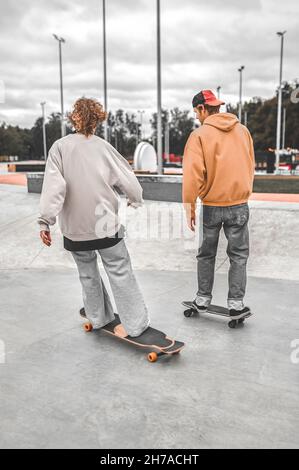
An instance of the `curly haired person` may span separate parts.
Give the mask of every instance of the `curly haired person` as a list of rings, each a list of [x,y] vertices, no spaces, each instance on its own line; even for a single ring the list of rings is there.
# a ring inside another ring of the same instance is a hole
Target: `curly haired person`
[[[46,166],[40,204],[40,215],[38,221],[40,228],[40,236],[44,244],[48,246],[52,243],[50,229],[56,222],[57,215],[64,242],[64,248],[71,252],[77,266],[82,287],[84,309],[79,310],[82,316],[86,316],[95,329],[103,327],[115,319],[111,301],[100,274],[97,261],[97,253],[99,254],[109,281],[123,329],[122,333],[134,337],[139,336],[149,327],[149,318],[147,308],[132,269],[130,258],[124,239],[124,228],[121,224],[118,213],[120,200],[117,189],[128,197],[128,204],[137,207],[142,204],[142,189],[129,164],[110,143],[95,135],[96,127],[106,119],[106,112],[98,101],[84,97],[77,100],[68,118],[76,131],[56,141],[50,149]]]

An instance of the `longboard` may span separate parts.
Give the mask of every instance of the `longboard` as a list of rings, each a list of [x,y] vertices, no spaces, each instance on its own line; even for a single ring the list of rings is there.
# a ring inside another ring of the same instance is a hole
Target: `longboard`
[[[245,320],[246,319],[253,315],[253,314],[254,313],[250,312],[245,316],[239,319],[231,319],[233,318],[229,315],[229,311],[228,309],[224,307],[211,304],[206,310],[201,311],[197,309],[192,301],[183,301],[182,304],[183,305],[188,308],[184,311],[184,315],[188,318],[192,316],[196,313],[206,313],[225,317],[230,318],[228,325],[230,328],[234,328],[238,325],[243,324]]]
[[[170,338],[164,333],[149,326],[139,337],[132,337],[128,335],[123,335],[123,330],[119,316],[115,313],[115,319],[107,325],[101,328],[101,330],[111,335],[140,347],[152,350],[151,352],[146,355],[149,362],[155,362],[158,360],[159,356],[168,355],[168,356],[178,354],[184,348],[184,343]],[[93,328],[90,322],[86,322],[83,329],[87,332],[91,332]],[[83,308],[79,311],[81,316],[86,318],[86,315],[82,314]]]

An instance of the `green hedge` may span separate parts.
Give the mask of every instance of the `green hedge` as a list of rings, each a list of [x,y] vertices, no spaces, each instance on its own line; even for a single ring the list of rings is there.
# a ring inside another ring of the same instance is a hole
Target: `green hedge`
[[[295,176],[267,176],[263,177],[259,176],[255,176],[254,183],[253,192],[260,193],[280,193],[299,194],[299,177]]]

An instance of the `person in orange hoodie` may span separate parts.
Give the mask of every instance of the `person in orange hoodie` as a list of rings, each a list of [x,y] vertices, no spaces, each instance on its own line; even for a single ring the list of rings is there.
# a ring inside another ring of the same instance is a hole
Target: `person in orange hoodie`
[[[201,126],[190,134],[185,147],[183,161],[183,200],[189,228],[194,232],[196,221],[196,200],[200,197],[202,205],[202,243],[197,254],[198,270],[198,291],[193,303],[194,307],[201,312],[206,310],[211,302],[214,279],[215,264],[220,230],[223,227],[227,242],[227,253],[230,261],[229,276],[229,289],[227,303],[230,315],[233,319],[240,319],[247,315],[251,310],[243,304],[246,286],[246,266],[249,253],[249,243],[248,224],[249,214],[248,199],[252,192],[255,164],[253,141],[249,131],[245,126],[241,124],[236,116],[230,113],[220,113],[220,106],[225,103],[216,98],[211,90],[204,90],[193,96],[192,105]]]

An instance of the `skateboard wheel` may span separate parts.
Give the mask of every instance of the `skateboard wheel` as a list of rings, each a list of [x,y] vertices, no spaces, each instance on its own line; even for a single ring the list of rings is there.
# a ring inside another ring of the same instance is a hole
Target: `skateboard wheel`
[[[192,309],[188,309],[184,311],[184,316],[187,318],[191,317],[193,315],[194,311]]]
[[[245,320],[245,318],[242,318],[238,320],[238,324],[243,324]]]
[[[235,328],[237,323],[237,321],[235,320],[231,320],[228,324],[229,328]]]
[[[85,323],[84,326],[83,325],[85,331],[87,332],[91,332],[93,328],[91,324],[92,323]]]
[[[149,362],[156,362],[158,360],[158,356],[156,352],[153,352],[149,353],[147,357]]]

